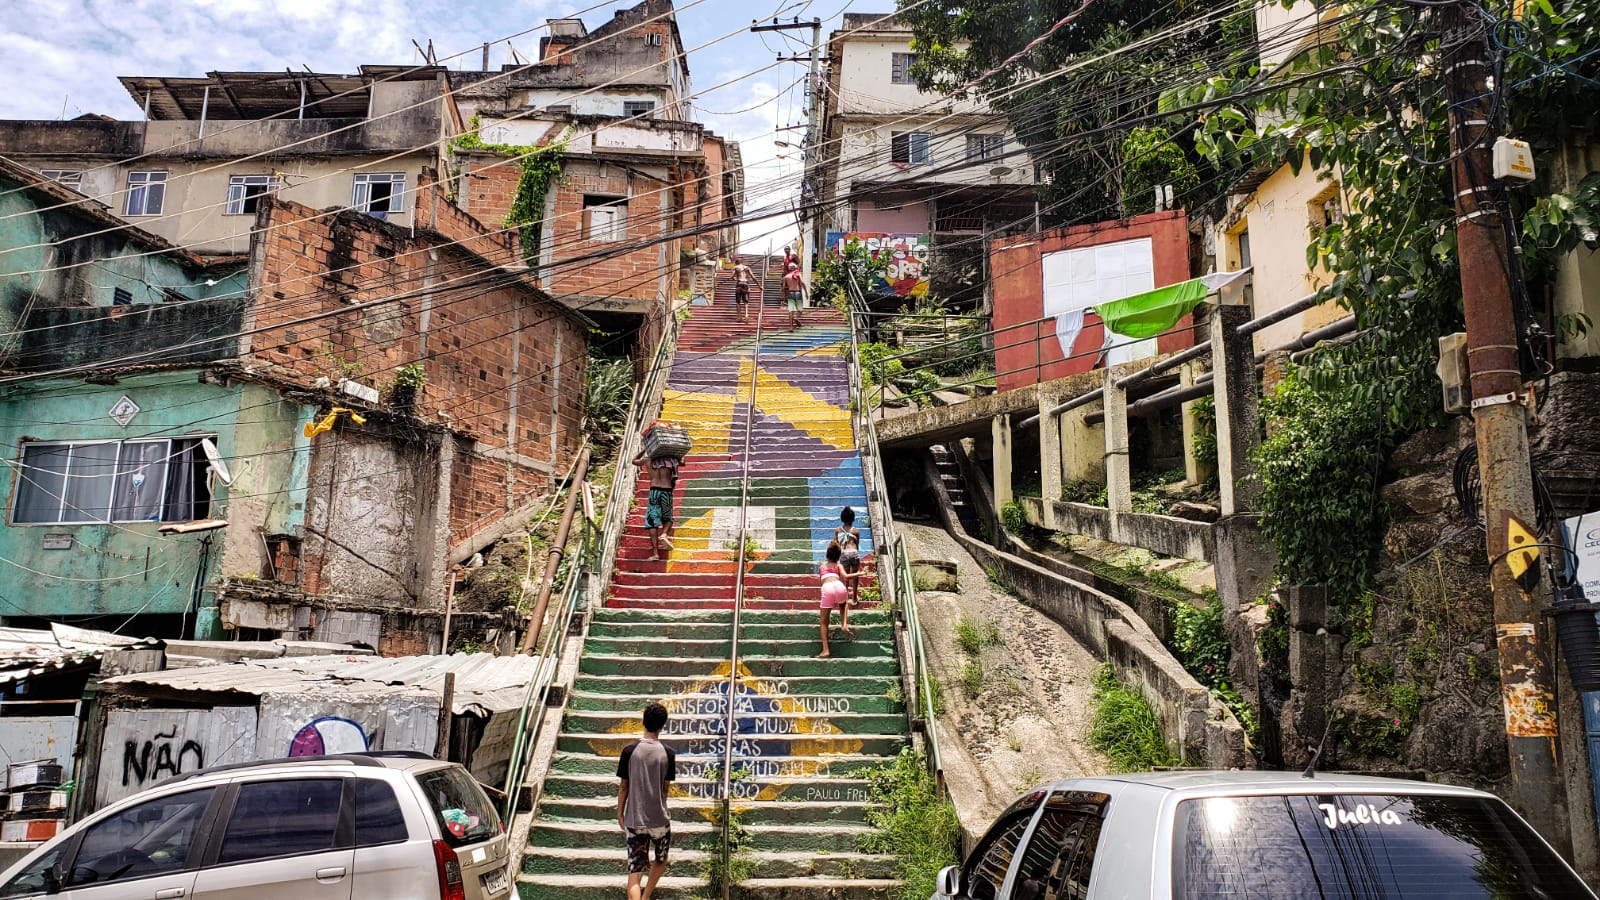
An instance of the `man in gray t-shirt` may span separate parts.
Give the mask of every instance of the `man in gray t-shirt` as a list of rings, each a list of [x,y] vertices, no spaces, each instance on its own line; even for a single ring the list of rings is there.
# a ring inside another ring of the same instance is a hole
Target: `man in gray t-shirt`
[[[651,702],[643,711],[644,737],[624,748],[619,759],[617,774],[619,778],[618,824],[626,833],[629,865],[628,900],[649,900],[656,884],[666,869],[671,841],[670,820],[666,802],[667,784],[675,779],[675,753],[660,742],[659,735],[668,718],[667,710],[661,703]]]

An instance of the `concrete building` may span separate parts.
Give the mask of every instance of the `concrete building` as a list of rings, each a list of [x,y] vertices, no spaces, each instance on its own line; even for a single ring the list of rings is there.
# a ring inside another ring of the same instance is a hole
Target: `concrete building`
[[[522,266],[514,236],[489,232],[449,203],[424,170],[414,226],[407,229],[352,210],[325,216],[279,196],[261,199],[246,256],[207,258],[176,250],[160,238],[116,222],[111,210],[19,166],[1,161],[0,303],[8,340],[0,359],[0,455],[9,469],[0,552],[7,568],[0,622],[30,625],[46,619],[97,625],[124,623],[154,637],[289,637],[361,642],[393,654],[437,651],[448,569],[527,520],[577,446],[589,323],[553,301]]]
[[[145,231],[207,256],[245,253],[260,199],[270,193],[315,209],[350,206],[399,225],[410,226],[420,171],[438,167],[441,141],[457,130],[449,104],[445,70],[433,67],[365,66],[353,75],[284,72],[210,73],[202,77],[136,76],[119,79],[146,114],[144,121],[120,121],[92,114],[68,121],[13,121],[0,126],[0,153],[103,202],[112,212]]]
[[[1032,230],[1038,175],[1030,158],[1000,115],[980,100],[957,100],[919,90],[912,74],[911,30],[889,14],[848,13],[829,39],[819,185],[825,229],[832,235],[923,235],[929,256],[941,258],[940,271],[957,272],[962,258],[983,272],[984,237],[1016,230]],[[936,294],[960,290],[954,285],[934,285]]]
[[[689,74],[670,0],[645,0],[591,32],[577,19],[552,19],[536,65],[505,65],[497,72],[453,72],[454,98],[465,121],[478,129],[478,142],[456,142],[452,150],[459,206],[483,222],[505,221],[524,174],[518,156],[526,147],[562,145],[561,175],[544,195],[538,241],[542,286],[560,300],[611,327],[643,325],[639,346],[652,346],[661,321],[682,292],[710,294],[715,262],[736,250],[736,219],[743,207],[742,165],[737,144],[721,139],[690,119]]]

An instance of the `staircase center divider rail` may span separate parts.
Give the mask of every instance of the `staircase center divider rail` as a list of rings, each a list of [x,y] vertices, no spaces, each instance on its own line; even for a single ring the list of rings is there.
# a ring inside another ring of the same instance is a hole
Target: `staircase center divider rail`
[[[945,791],[934,696],[924,637],[920,623],[915,584],[904,540],[895,535],[871,400],[871,389],[867,388],[859,352],[857,312],[867,309],[864,297],[852,272],[847,290],[848,322],[850,337],[850,384],[852,398],[865,440],[862,465],[872,478],[872,491],[869,497],[871,522],[880,560],[877,567],[880,590],[889,603],[898,605],[907,630],[915,697],[906,697],[907,709],[917,711],[910,718],[922,717],[929,771],[941,796]]]
[[[585,517],[578,552],[568,557],[567,574],[549,626],[545,631],[538,650],[539,664],[534,678],[529,682],[515,732],[507,774],[504,819],[508,824],[516,813],[524,779],[544,724],[543,711],[558,672],[565,640],[574,617],[583,604],[584,569],[592,563],[591,553],[596,545],[593,524]],[[570,484],[568,490],[580,490],[579,484]]]
[[[635,387],[614,467],[614,472],[599,534],[586,517],[578,553],[569,567],[551,625],[545,632],[537,654],[541,662],[534,679],[528,684],[514,737],[506,781],[505,821],[513,819],[533,753],[544,725],[543,711],[558,672],[565,637],[584,599],[583,585],[586,580],[593,586],[592,597],[603,598],[608,589],[638,472],[630,462],[639,451],[644,424],[653,414],[658,383],[674,351],[679,328],[676,316],[670,314],[651,364],[642,383]],[[598,577],[583,578],[586,569]],[[581,489],[573,483],[568,490]]]
[[[735,733],[736,699],[739,675],[739,639],[742,607],[744,601],[752,434],[757,415],[756,408],[765,303],[765,296],[758,306],[748,405],[743,443],[734,599],[732,611],[728,682],[725,694],[725,710],[723,760],[720,768],[721,890],[723,900],[729,900],[731,888],[730,879],[732,827],[731,792],[732,776],[731,767]],[[770,273],[770,252],[763,265],[763,288]]]

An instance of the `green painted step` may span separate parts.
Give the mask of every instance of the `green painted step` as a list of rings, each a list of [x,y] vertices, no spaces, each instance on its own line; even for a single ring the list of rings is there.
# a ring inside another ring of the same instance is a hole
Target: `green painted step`
[[[614,675],[604,673],[579,677],[574,684],[575,691],[635,698],[641,711],[646,702],[682,694],[704,693],[704,682],[726,682],[726,675],[716,676],[707,673],[690,676],[653,674]],[[888,674],[841,676],[789,676],[781,679],[781,685],[771,686],[790,696],[886,696],[893,686],[899,683],[898,672]]]
[[[852,713],[756,712],[735,712],[736,734],[751,737],[804,737],[824,723],[846,734],[886,734],[905,726],[905,716],[892,713]],[[569,711],[563,723],[563,730],[581,733],[610,733],[639,722],[638,712]],[[715,736],[724,733],[727,717],[723,714],[680,713],[670,717],[663,733],[669,736]],[[713,708],[721,705],[720,699],[705,706]]]
[[[662,623],[596,622],[590,627],[587,647],[598,640],[631,640],[655,638],[673,640],[706,640],[728,636],[730,624],[694,622]],[[813,612],[808,615],[810,621],[801,623],[751,622],[741,622],[741,645],[750,640],[816,640],[819,636],[818,614]],[[852,612],[851,619],[856,641],[892,641],[893,629],[885,620],[875,624],[862,623],[857,618],[860,612]]]
[[[849,754],[816,759],[790,756],[769,756],[757,761],[743,760],[738,764],[758,779],[777,778],[859,778],[879,770],[894,761],[879,755]],[[551,771],[552,775],[595,775],[615,778],[618,758],[601,756],[590,752],[587,747],[571,752],[559,750],[552,756]],[[687,780],[720,774],[720,758],[698,757],[679,757],[678,762],[678,776]]]
[[[763,779],[751,787],[771,792],[772,798],[824,802],[839,798],[862,800],[867,796],[869,782],[864,778],[831,777],[823,779],[804,776]],[[552,797],[616,799],[619,781],[613,774],[558,774],[547,778],[543,797]],[[697,797],[720,797],[720,779],[691,779],[681,778],[674,782],[674,788]]]
[[[895,859],[890,855],[853,853],[770,852],[750,854],[754,878],[804,878],[845,876],[879,879],[894,877]],[[522,871],[529,874],[556,874],[616,876],[619,871],[625,871],[626,857],[619,848],[571,848],[560,854],[530,854],[524,858]],[[670,856],[669,872],[699,872],[701,862],[711,854],[695,845],[673,847]]]
[[[585,653],[610,656],[643,657],[642,664],[648,667],[653,660],[674,656],[684,658],[726,660],[731,652],[732,641],[728,638],[704,640],[679,638],[591,637],[585,644]],[[742,635],[739,644],[741,659],[747,655],[762,657],[814,657],[820,649],[820,627],[815,627],[809,637],[796,640],[771,640]],[[854,638],[830,637],[830,658],[892,657],[895,648],[889,640],[870,641],[858,634]]]
[[[854,900],[887,900],[895,895],[899,882],[885,879],[846,879],[803,877],[782,879],[750,879],[742,882],[736,896],[769,900],[838,900],[845,897]],[[517,889],[521,900],[616,900],[624,883],[618,876],[578,875],[519,875]],[[669,874],[658,881],[652,897],[661,900],[697,900],[706,896],[705,885],[697,878]],[[669,873],[682,869],[669,867]]]
[[[763,736],[742,734],[735,737],[735,756],[741,759],[748,757],[764,758],[774,745],[803,745],[817,757],[860,754],[890,756],[897,754],[909,742],[903,734],[812,734],[800,736]],[[619,757],[623,747],[637,739],[638,733],[575,733],[563,732],[557,737],[557,750],[575,753],[590,753],[613,758]],[[724,742],[722,738],[713,736],[706,737],[665,735],[661,741],[681,756],[719,758],[723,755]]]
[[[814,825],[837,824],[865,824],[867,811],[872,805],[865,802],[814,802],[777,800],[753,802],[747,821],[773,825],[809,824]],[[540,818],[576,821],[608,821],[614,824],[616,819],[616,798],[582,798],[542,797],[540,801]],[[673,816],[682,819],[713,814],[720,806],[720,801],[673,798],[669,803]]]
[[[785,679],[796,676],[816,676],[875,675],[890,677],[898,675],[898,666],[893,656],[873,656],[858,658],[832,658],[748,657],[741,654],[740,663],[750,674],[763,679]],[[580,661],[580,672],[587,674],[612,675],[632,675],[644,672],[651,674],[700,678],[710,677],[716,667],[701,659],[683,658],[661,658],[645,661],[635,657],[591,654],[586,651]]]
[[[838,696],[794,695],[793,700],[802,708],[819,715],[833,715],[843,713],[891,713],[903,715],[904,704],[891,698],[886,693],[859,696]],[[643,703],[637,695],[605,694],[576,689],[569,697],[568,711],[596,712],[607,711],[622,712],[637,717],[641,712]],[[713,714],[725,710],[721,693],[706,693],[672,696],[663,701],[671,714],[694,713]]]
[[[756,852],[767,851],[853,853],[858,851],[860,840],[873,832],[870,827],[847,823],[823,825],[794,824],[772,825],[748,822],[746,826]],[[529,841],[530,852],[538,852],[539,848],[565,848],[588,849],[611,846],[622,847],[621,833],[615,822],[615,802],[608,820],[573,821],[537,820],[530,826]],[[672,805],[674,846],[698,847],[702,841],[712,840],[716,828],[708,821],[690,819],[690,813]]]

